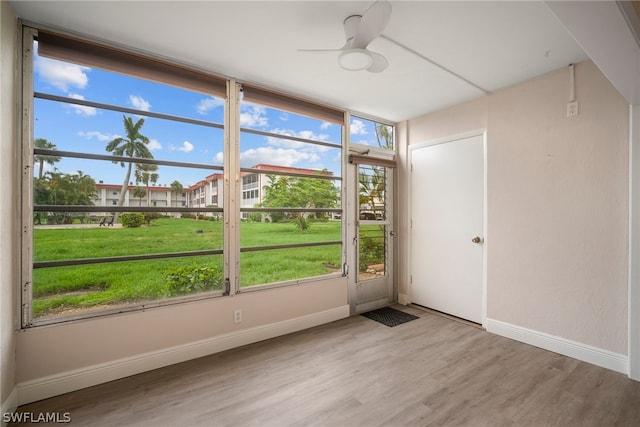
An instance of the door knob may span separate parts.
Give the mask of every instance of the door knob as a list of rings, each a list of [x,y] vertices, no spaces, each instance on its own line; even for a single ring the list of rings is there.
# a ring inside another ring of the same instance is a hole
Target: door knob
[[[472,238],[472,242],[475,243],[480,244],[478,243],[483,243],[484,241],[484,239],[478,236],[474,236],[476,237]]]

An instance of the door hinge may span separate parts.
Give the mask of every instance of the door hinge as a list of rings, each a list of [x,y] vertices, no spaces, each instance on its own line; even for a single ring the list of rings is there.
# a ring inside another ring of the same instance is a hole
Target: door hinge
[[[349,268],[348,264],[344,263],[343,266],[342,276],[344,277],[348,276]]]
[[[230,295],[230,280],[229,278],[225,278],[224,283],[224,291],[223,295],[227,296]]]

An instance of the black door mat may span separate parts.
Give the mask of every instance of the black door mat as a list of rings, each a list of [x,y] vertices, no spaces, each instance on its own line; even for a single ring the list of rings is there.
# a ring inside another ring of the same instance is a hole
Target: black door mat
[[[383,308],[360,314],[363,316],[383,324],[389,327],[393,327],[419,318],[420,317],[398,310],[394,309],[390,307],[385,307]]]

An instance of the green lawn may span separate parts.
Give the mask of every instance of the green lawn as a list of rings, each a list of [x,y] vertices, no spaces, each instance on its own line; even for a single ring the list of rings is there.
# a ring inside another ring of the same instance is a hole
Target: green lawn
[[[166,298],[174,295],[166,278],[181,267],[185,278],[193,271],[204,266],[222,271],[222,255],[119,262],[33,269],[34,316],[38,317],[65,312]],[[112,228],[108,227],[53,229],[41,228],[34,230],[34,261],[48,261],[144,254],[170,253],[223,248],[223,223],[218,221],[160,218],[147,227],[135,228]],[[284,249],[242,253],[240,260],[240,280],[243,287],[316,276],[339,270],[341,262],[341,245],[333,245],[300,249]],[[308,231],[300,232],[291,223],[242,223],[240,229],[242,247],[308,242],[341,241],[341,225],[339,221],[315,222]],[[205,291],[220,291],[223,285],[219,282],[208,287]],[[202,292],[201,288],[192,292]]]

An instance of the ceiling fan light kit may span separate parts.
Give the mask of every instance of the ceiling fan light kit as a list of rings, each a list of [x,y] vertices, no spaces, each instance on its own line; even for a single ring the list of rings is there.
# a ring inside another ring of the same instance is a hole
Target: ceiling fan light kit
[[[339,65],[344,69],[350,71],[356,71],[363,70],[368,68],[372,65],[373,61],[372,57],[367,50],[363,49],[350,49],[342,52],[339,56]]]

